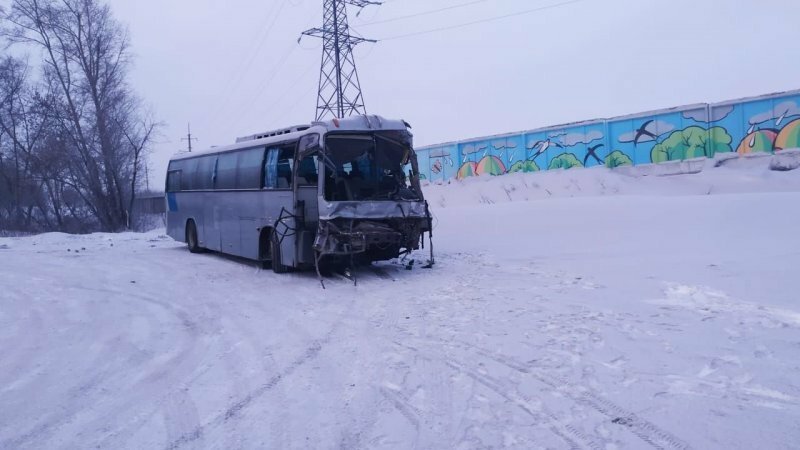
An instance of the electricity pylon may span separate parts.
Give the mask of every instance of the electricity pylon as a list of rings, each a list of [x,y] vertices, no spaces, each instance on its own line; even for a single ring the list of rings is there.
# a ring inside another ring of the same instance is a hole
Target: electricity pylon
[[[324,0],[324,22],[322,28],[313,28],[301,33],[304,35],[323,39],[323,47],[316,112],[316,120],[320,120],[328,115],[341,118],[357,114],[367,114],[353,53],[353,47],[364,42],[376,43],[378,41],[351,35],[348,22],[346,6],[349,4],[361,8],[371,5],[379,5],[380,2],[365,0]]]

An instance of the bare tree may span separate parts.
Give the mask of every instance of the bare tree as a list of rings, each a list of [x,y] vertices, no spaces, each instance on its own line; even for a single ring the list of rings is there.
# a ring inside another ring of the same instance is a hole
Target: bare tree
[[[47,221],[46,207],[39,196],[39,187],[32,171],[32,164],[35,158],[34,150],[44,131],[44,119],[35,111],[35,95],[28,86],[28,67],[24,61],[8,56],[0,61],[0,133],[4,138],[0,143],[0,179],[7,194],[2,201],[7,222],[14,228],[30,228],[35,218]],[[39,215],[33,215],[38,208]]]
[[[142,166],[142,157],[150,142],[156,124],[151,119],[142,116],[140,103],[126,82],[129,64],[129,41],[127,32],[113,17],[109,7],[98,0],[12,0],[10,11],[4,16],[9,24],[2,32],[10,42],[32,46],[40,50],[43,57],[43,82],[49,116],[59,128],[58,138],[64,138],[57,146],[69,156],[61,162],[66,165],[63,182],[71,193],[78,196],[103,230],[118,231],[130,224],[130,212]]]
[[[92,216],[85,213],[86,207],[80,202],[66,200],[76,197],[68,175],[70,149],[57,120],[51,113],[52,97],[50,93],[35,90],[27,66],[23,60],[6,57],[0,61],[0,228],[22,231],[44,231],[49,230],[72,231],[89,231],[96,222]]]

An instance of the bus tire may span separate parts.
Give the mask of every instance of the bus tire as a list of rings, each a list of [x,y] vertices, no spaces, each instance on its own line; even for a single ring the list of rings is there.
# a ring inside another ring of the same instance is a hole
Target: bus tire
[[[274,273],[279,274],[284,274],[289,272],[289,267],[282,264],[281,260],[280,243],[277,233],[272,232],[270,241],[271,247],[270,251],[271,255],[271,266]]]
[[[194,220],[190,219],[187,223],[186,230],[186,241],[188,245],[188,248],[191,253],[202,253],[203,249],[200,247],[197,235],[197,231],[196,226]]]
[[[264,228],[260,230],[259,241],[259,259],[261,263],[262,269],[271,269],[271,261],[270,257],[271,251],[271,242],[272,230],[268,228]]]

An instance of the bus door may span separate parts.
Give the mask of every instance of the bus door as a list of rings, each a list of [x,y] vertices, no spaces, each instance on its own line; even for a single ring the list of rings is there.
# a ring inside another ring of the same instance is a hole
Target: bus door
[[[318,187],[319,181],[318,162],[315,153],[304,156],[298,155],[295,171],[295,214],[299,219],[299,225],[297,246],[298,262],[306,264],[313,263],[313,242],[317,227],[319,214],[318,203]]]
[[[291,267],[295,267],[295,222],[292,216],[294,212],[294,206],[293,169],[296,145],[292,144],[268,148],[265,161],[265,176],[264,187],[267,192],[265,212],[270,226],[274,226],[274,231],[281,243],[281,257],[283,264]]]
[[[202,206],[203,210],[203,245],[210,250],[217,251],[222,251],[220,228],[220,212],[219,207],[221,203],[220,198],[214,191],[217,174],[217,163],[218,159],[215,155],[200,164],[208,164],[210,174],[208,182],[208,192],[204,193],[205,198]]]

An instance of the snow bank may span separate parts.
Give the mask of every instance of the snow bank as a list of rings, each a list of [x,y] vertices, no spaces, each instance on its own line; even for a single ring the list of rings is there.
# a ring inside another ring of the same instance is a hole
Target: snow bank
[[[800,168],[800,149],[788,149],[779,152],[775,155],[773,157],[770,163],[770,169],[778,171],[791,171]]]
[[[663,170],[656,165],[618,168],[613,170],[602,167],[561,171],[557,170],[532,173],[519,173],[493,177],[474,177],[463,180],[451,180],[444,184],[429,184],[424,187],[426,197],[434,207],[445,208],[462,205],[531,201],[556,198],[611,196],[619,195],[658,196],[709,195],[741,193],[774,192],[800,192],[800,171],[782,173],[770,170],[770,158],[748,157],[727,159],[717,168],[714,160],[684,162]],[[795,153],[790,151],[786,156],[775,155],[786,159],[796,158]],[[673,174],[669,176],[650,176]]]

